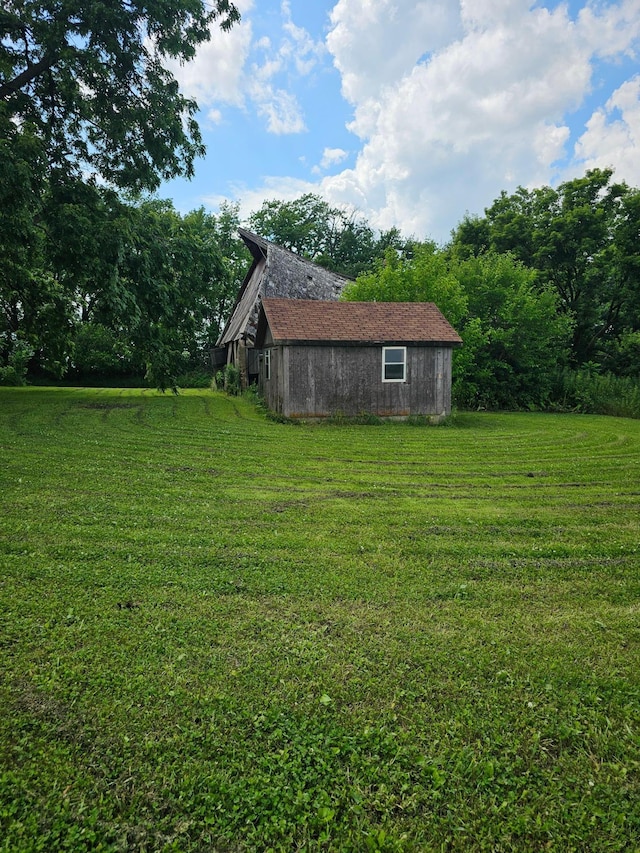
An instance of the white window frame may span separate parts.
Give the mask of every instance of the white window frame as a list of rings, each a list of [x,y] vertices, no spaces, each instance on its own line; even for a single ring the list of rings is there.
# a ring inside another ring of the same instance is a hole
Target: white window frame
[[[391,382],[402,383],[406,382],[407,374],[407,348],[403,346],[390,346],[382,348],[382,382],[387,383]],[[402,368],[402,378],[387,378],[386,373],[387,364],[391,364],[396,365],[401,364]],[[386,355],[388,351],[402,351],[402,362],[387,362]]]
[[[266,382],[271,379],[271,349],[264,349],[264,376]]]

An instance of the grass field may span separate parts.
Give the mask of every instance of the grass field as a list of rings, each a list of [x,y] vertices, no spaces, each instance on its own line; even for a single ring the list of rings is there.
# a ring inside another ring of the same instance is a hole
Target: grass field
[[[0,850],[5,851],[636,851],[640,845],[640,421],[585,416],[461,413],[446,426],[295,426],[271,422],[249,402],[203,391],[164,396],[141,390],[0,389]]]

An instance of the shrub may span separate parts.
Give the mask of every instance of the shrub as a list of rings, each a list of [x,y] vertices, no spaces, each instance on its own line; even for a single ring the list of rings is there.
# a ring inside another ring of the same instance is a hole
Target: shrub
[[[211,374],[202,368],[193,368],[177,376],[176,381],[177,386],[181,388],[206,388],[210,387],[212,380]]]
[[[99,323],[83,323],[77,328],[75,336],[72,373],[84,379],[94,377],[112,377],[134,373],[130,346],[113,330]]]
[[[640,418],[640,381],[631,377],[619,377],[610,373],[598,374],[593,365],[588,365],[582,369],[575,371],[566,370],[560,375],[557,388],[553,398],[554,408],[590,414],[601,414],[621,417]]]
[[[223,390],[228,394],[232,396],[238,396],[241,391],[240,370],[232,364],[227,364],[224,368],[216,373],[215,381],[217,389]]]
[[[21,386],[26,384],[26,379],[28,364],[33,354],[33,350],[24,341],[17,341],[14,345],[8,357],[7,365],[0,367],[0,385],[9,386]]]

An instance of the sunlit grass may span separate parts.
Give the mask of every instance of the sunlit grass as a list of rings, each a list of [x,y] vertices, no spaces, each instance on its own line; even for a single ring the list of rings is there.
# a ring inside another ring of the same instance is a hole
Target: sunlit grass
[[[1,512],[0,624],[0,850],[58,850],[635,850],[639,835],[640,609],[640,421],[584,416],[459,414],[446,427],[273,424],[248,402],[202,391],[166,396],[138,390],[4,389],[0,391]]]

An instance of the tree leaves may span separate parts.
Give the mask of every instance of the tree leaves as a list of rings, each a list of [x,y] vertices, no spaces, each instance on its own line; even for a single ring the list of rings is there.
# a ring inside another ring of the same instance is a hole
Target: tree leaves
[[[308,193],[295,200],[288,202],[277,200],[265,201],[260,209],[249,216],[249,226],[260,235],[333,271],[349,277],[355,277],[372,269],[390,247],[400,251],[406,251],[413,241],[403,240],[396,228],[377,236],[369,224],[363,219],[342,209],[332,207],[318,195]]]
[[[611,169],[593,169],[584,176],[563,183],[556,189],[545,187],[529,191],[521,187],[509,197],[505,192],[486,210],[484,218],[464,220],[454,234],[452,250],[459,258],[490,251],[507,252],[537,272],[537,283],[541,291],[550,286],[557,293],[559,310],[573,320],[571,353],[574,364],[601,363],[605,366],[615,365],[613,354],[621,337],[638,329],[638,273],[640,269],[640,203],[637,190],[632,190],[624,184],[614,183]]]
[[[117,187],[136,191],[157,189],[162,179],[193,173],[193,160],[205,152],[195,118],[196,102],[184,97],[163,61],[168,57],[184,61],[192,59],[198,44],[210,38],[210,27],[215,23],[227,30],[240,18],[236,6],[226,0],[218,0],[212,6],[202,0],[161,0],[82,3],[78,0],[66,0],[61,4],[46,0],[10,0],[0,18],[0,100],[4,100],[9,116],[18,122],[30,121],[37,127],[51,163],[92,170]]]

